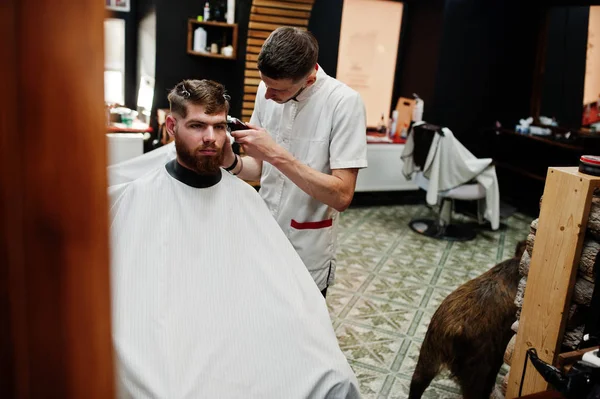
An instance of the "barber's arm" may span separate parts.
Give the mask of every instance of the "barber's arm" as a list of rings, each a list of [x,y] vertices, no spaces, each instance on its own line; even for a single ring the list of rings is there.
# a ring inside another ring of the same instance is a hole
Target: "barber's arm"
[[[319,172],[300,162],[290,153],[275,142],[266,130],[252,125],[247,125],[253,129],[233,132],[232,134],[238,143],[243,145],[245,152],[255,161],[268,162],[279,170],[300,188],[312,197],[330,206],[339,211],[344,211],[350,204],[353,198],[358,169],[333,169],[331,175]],[[246,168],[245,163],[247,158],[244,158],[244,169]]]

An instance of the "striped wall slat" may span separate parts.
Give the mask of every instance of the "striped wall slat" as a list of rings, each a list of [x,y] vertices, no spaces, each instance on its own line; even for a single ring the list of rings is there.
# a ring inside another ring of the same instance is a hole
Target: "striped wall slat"
[[[255,22],[260,22],[271,23],[280,25],[299,26],[308,26],[308,20],[304,18],[296,18],[284,17],[269,15],[251,15],[250,21]]]
[[[259,54],[262,47],[262,45],[260,46],[249,46],[251,45],[247,46],[247,53],[255,54]]]
[[[256,95],[258,87],[259,86],[253,85],[246,85],[244,89],[244,94],[249,94]]]
[[[310,16],[310,12],[306,11],[290,10],[276,8],[264,7],[257,7],[253,6],[250,12],[256,15],[272,15],[288,17],[304,18],[308,19]]]
[[[257,86],[260,84],[261,80],[260,78],[245,78],[244,80],[244,84],[247,86]]]
[[[260,78],[260,74],[258,70],[254,70],[246,69],[245,73],[245,77],[249,77]]]
[[[306,30],[310,17],[314,0],[287,0],[283,1],[265,0],[253,0],[252,2],[250,18],[248,26],[248,38],[246,48],[246,63],[244,77],[244,92],[242,108],[242,119],[249,120],[252,114],[256,97],[257,90],[261,80],[257,65],[258,55],[266,38],[271,34],[271,32],[281,26],[294,26],[300,29]]]
[[[303,3],[312,5],[314,2],[314,0],[286,0],[284,1],[295,3]]]
[[[263,39],[255,38],[249,38],[247,42],[248,45],[258,46],[262,46],[262,45],[264,41]]]
[[[248,35],[249,38],[253,38],[260,39],[262,44],[263,41],[264,43],[264,39],[268,38],[268,37],[272,31],[266,30],[268,31],[254,30],[249,30]]]
[[[269,0],[253,0],[253,5],[258,6],[286,9],[310,11],[312,10],[312,3],[308,4],[289,2]]]

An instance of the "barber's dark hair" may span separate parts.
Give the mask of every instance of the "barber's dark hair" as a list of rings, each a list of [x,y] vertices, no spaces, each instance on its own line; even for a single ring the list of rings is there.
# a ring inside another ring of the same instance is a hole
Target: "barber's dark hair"
[[[310,32],[293,27],[280,27],[271,33],[264,43],[258,57],[258,68],[262,74],[272,79],[290,79],[296,82],[305,77],[312,71],[317,63],[319,48],[318,42]]]
[[[171,113],[176,113],[184,118],[187,117],[187,104],[201,105],[205,107],[205,112],[210,115],[229,111],[230,104],[229,103],[230,97],[226,92],[225,88],[222,84],[209,80],[184,80],[176,85],[170,92],[168,96]]]

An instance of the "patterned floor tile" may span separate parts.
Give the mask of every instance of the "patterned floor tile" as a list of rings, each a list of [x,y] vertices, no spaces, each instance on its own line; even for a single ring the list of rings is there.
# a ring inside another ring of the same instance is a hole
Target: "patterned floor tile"
[[[434,217],[432,210],[423,205],[350,208],[341,215],[336,282],[328,292],[327,303],[340,346],[356,373],[364,398],[407,398],[410,381],[431,317],[444,299],[458,286],[488,270],[499,261],[511,257],[517,242],[525,238],[529,230],[530,219],[517,213],[502,222],[508,227],[497,231],[480,233],[475,240],[462,243],[437,240],[419,235],[410,230],[408,223],[413,218]],[[432,383],[425,393],[423,398],[438,399],[460,398],[459,387],[443,372]],[[502,369],[498,381],[507,370]],[[457,220],[466,218],[457,214]]]
[[[396,257],[400,257],[406,260],[417,261],[417,260],[430,265],[438,265],[448,244],[444,241],[434,240],[430,238],[421,236],[411,231],[394,249],[391,256]]]
[[[349,361],[361,363],[378,368],[381,370],[389,370],[394,359],[404,339],[372,329],[358,326],[343,322],[336,330],[340,347],[345,354]]]
[[[352,268],[337,267],[336,272],[335,281],[333,286],[339,289],[343,289],[351,291],[357,291],[362,286],[369,276],[369,272],[358,269]]]
[[[337,269],[352,268],[361,269],[366,271],[370,271],[374,269],[379,263],[384,256],[381,254],[374,254],[364,253],[360,255],[349,255],[345,253],[338,252],[337,265]]]
[[[386,330],[393,334],[401,333],[406,335],[416,313],[415,309],[408,309],[404,306],[391,302],[378,299],[361,297],[354,305],[344,319],[370,327],[382,330]]]
[[[353,362],[349,362],[351,367],[355,373],[359,384],[359,388],[363,399],[369,399],[371,398],[376,399],[381,391],[388,374],[379,372],[359,365]]]
[[[382,254],[387,252],[392,246],[397,239],[393,236],[382,234],[372,231],[358,231],[345,240],[344,244],[350,246],[360,249],[363,254],[368,253]]]
[[[399,255],[390,256],[384,263],[379,272],[381,274],[390,275],[389,276],[408,280],[421,283],[422,284],[429,284],[436,270],[437,266],[428,264],[423,259],[415,259],[411,256]]]
[[[338,285],[333,285],[328,289],[327,294],[327,298],[326,300],[330,316],[333,318],[337,318],[345,307],[346,307],[352,298],[354,294],[350,292],[338,289]]]
[[[434,380],[424,393],[423,395],[423,399],[458,399],[462,397],[455,388],[451,390],[442,386],[435,384],[440,380]],[[410,385],[410,379],[404,375],[396,377],[389,394],[388,398],[395,399],[405,399],[408,397]]]
[[[387,276],[381,276],[379,275],[374,278],[367,287],[365,291],[365,295],[373,296],[400,303],[415,308],[419,307],[427,288],[423,283],[407,280],[394,278]]]

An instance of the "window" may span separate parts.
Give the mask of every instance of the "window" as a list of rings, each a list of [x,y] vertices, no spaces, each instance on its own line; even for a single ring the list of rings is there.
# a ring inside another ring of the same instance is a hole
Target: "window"
[[[114,103],[124,105],[125,75],[125,20],[121,19],[111,19],[104,20],[105,48],[104,85],[105,103]]]

